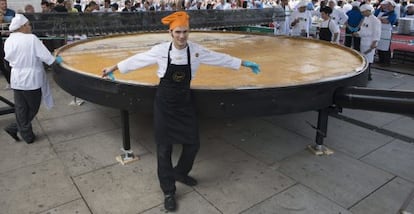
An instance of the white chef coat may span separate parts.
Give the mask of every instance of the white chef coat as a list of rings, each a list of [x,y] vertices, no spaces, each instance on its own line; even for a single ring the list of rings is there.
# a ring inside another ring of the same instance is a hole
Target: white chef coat
[[[312,19],[311,12],[307,10],[306,11],[302,13],[298,11],[294,11],[291,16],[289,20],[290,20],[290,24],[289,25],[298,18],[301,20],[294,26],[290,28],[292,28],[291,33],[292,36],[300,36],[303,29],[306,33],[308,37],[309,35],[309,30],[311,23]]]
[[[289,5],[285,5],[285,8],[281,8],[283,7],[279,5],[275,6],[283,10],[284,12],[284,17],[272,17],[274,26],[274,34],[277,35],[289,35],[290,33],[290,15],[292,12],[291,7],[290,9]]]
[[[335,8],[330,15],[331,19],[336,22],[337,25],[339,26],[344,25],[344,24],[348,19],[348,17],[342,10],[338,9]]]
[[[53,101],[45,71],[42,62],[51,65],[55,60],[55,58],[43,44],[35,35],[18,32],[13,32],[6,40],[4,46],[5,58],[9,63],[11,67],[11,75],[10,86],[12,89],[23,90],[33,90],[41,88],[42,92],[42,96],[47,108],[51,108],[53,105]]]
[[[145,52],[134,55],[122,61],[117,64],[118,68],[121,73],[126,73],[141,68],[154,64],[158,64],[157,77],[162,78],[166,72],[168,60],[168,52],[171,42],[166,42],[157,45]],[[239,69],[241,65],[241,59],[233,57],[229,55],[209,50],[198,44],[188,41],[187,43],[190,49],[191,59],[191,67],[192,77],[194,78],[198,68],[202,64],[212,65],[225,67],[233,69]],[[179,50],[172,45],[172,49],[170,53],[171,64],[182,65],[187,64],[187,50],[186,48]]]
[[[373,15],[368,16],[364,18],[361,25],[359,32],[358,30],[358,35],[359,35],[361,39],[360,46],[360,50],[361,52],[366,58],[369,63],[373,63],[374,59],[375,49],[371,50],[370,52],[366,54],[365,52],[370,49],[372,42],[375,41],[379,42],[381,37],[381,23],[379,19]]]

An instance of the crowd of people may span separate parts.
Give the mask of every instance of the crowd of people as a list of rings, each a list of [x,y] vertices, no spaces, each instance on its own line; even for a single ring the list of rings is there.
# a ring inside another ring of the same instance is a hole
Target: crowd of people
[[[360,30],[364,19],[366,19],[361,8],[364,5],[369,5],[373,15],[379,19],[381,25],[379,46],[377,51],[381,65],[389,66],[391,54],[389,49],[393,26],[398,25],[398,19],[402,17],[414,18],[414,5],[407,1],[380,0],[376,3],[369,0],[313,0],[309,1],[301,0],[124,0],[120,1],[108,0],[68,0],[43,0],[41,3],[43,13],[56,12],[81,13],[130,12],[157,11],[169,10],[173,11],[178,10],[224,10],[258,8],[272,8],[283,11],[284,15],[277,15],[269,25],[273,27],[275,35],[312,37],[344,45],[360,52],[361,40]],[[34,12],[33,6],[27,4],[25,8],[26,13]]]

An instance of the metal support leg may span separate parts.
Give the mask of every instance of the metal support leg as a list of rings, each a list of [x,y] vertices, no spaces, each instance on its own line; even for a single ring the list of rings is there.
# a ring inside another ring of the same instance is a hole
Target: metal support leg
[[[0,101],[1,101],[9,106],[5,107],[0,107],[0,115],[10,114],[15,112],[14,105],[15,104],[5,98],[1,96],[0,97]]]
[[[316,145],[309,145],[308,147],[310,151],[316,155],[328,155],[333,154],[333,151],[324,146],[323,143],[324,138],[327,136],[328,120],[329,113],[330,109],[329,108],[326,108],[318,110],[318,122],[316,130],[316,137],[315,139]]]
[[[139,158],[134,155],[132,150],[131,149],[130,141],[129,122],[129,112],[126,110],[121,110],[122,133],[123,143],[123,148],[121,148],[122,153],[121,155],[116,157],[117,161],[118,161],[123,165],[139,159]]]
[[[318,146],[322,146],[323,144],[323,139],[327,136],[328,118],[329,111],[328,108],[324,108],[326,109],[322,109],[318,110],[318,117],[317,130],[316,137],[315,141]]]

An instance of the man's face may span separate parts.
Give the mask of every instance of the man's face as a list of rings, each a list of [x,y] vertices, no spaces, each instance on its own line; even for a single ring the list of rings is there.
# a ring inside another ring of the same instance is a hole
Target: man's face
[[[21,32],[24,33],[28,33],[28,34],[32,33],[32,28],[30,22],[26,22],[21,28]]]
[[[361,12],[363,16],[367,17],[371,15],[371,11],[367,10],[365,10]]]
[[[407,15],[414,15],[414,6],[409,6],[411,7],[407,7]]]
[[[7,8],[7,1],[5,1],[1,0],[0,3],[0,9],[2,10],[6,10]]]
[[[189,35],[189,28],[187,27],[177,27],[171,31],[171,35],[173,39],[173,42],[176,48],[179,49],[185,48],[187,46],[187,42]]]
[[[301,6],[303,7],[299,7],[298,10],[300,13],[304,13],[306,10],[306,6]]]
[[[49,7],[48,7],[44,4],[41,5],[42,11],[43,12],[49,12]]]

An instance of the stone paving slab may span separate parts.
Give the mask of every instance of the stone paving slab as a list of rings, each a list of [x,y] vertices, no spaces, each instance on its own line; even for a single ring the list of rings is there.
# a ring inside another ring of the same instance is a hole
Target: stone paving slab
[[[50,209],[62,204],[81,198],[80,194],[76,189],[71,180],[64,171],[64,167],[61,161],[57,159],[52,159],[44,162],[28,166],[4,173],[0,173],[0,201],[1,213],[12,214],[35,213]]]
[[[348,208],[371,193],[373,191],[392,179],[394,175],[378,169],[338,152],[333,155],[327,156],[315,156],[307,151],[303,151],[283,160],[280,165],[279,170],[283,173],[294,179],[298,182],[321,194],[345,208]]]
[[[54,144],[54,147],[59,157],[64,163],[70,175],[75,176],[111,165],[118,163],[115,158],[122,153],[120,149],[122,146],[122,135],[120,129],[118,129],[76,139],[69,142],[66,142]],[[131,139],[131,148],[134,152],[135,155],[141,156],[144,154],[149,152],[145,149],[133,139]]]
[[[394,174],[398,176],[411,181],[414,182],[414,144],[398,140],[396,140],[382,147],[363,158],[360,160],[378,168]]]
[[[52,95],[54,100],[54,107],[49,110],[42,104],[36,117],[40,120],[44,120],[51,119],[68,115],[84,112],[90,111],[96,109],[95,105],[88,102],[84,102],[81,106],[75,105],[70,105],[70,103],[74,101],[74,97],[66,92],[57,85],[50,77],[50,81]]]
[[[73,179],[86,202],[92,211],[92,213],[106,214],[120,214],[139,213],[158,206],[163,202],[163,195],[160,189],[156,173],[156,159],[151,155],[147,154],[142,156],[140,160],[124,166],[117,164],[75,177]],[[192,189],[181,184],[177,183],[177,195],[181,195],[188,192],[192,191]]]
[[[377,190],[367,198],[360,202],[350,209],[353,214],[369,214],[388,213],[392,214],[397,213],[409,195],[414,189],[414,183],[411,183],[403,179],[397,177],[388,183]],[[412,206],[405,210],[414,213],[414,206]],[[414,201],[411,201],[411,205],[414,205],[414,202]]]
[[[371,130],[357,126],[347,122],[331,117],[329,119],[328,132],[327,136],[323,142],[330,148],[336,151],[340,151],[357,159],[358,159],[367,154],[393,140],[391,137],[371,131]]]
[[[331,214],[335,213],[346,214],[352,214],[349,211],[329,200],[321,195],[302,185],[298,184],[282,192],[254,206],[246,211],[242,212],[242,214],[266,214],[270,213],[281,214]]]
[[[1,128],[0,131],[0,173],[23,167],[34,164],[40,163],[57,157],[55,153],[43,133],[37,120],[34,120],[32,123],[34,131],[38,137],[35,143],[30,145],[26,144],[23,140],[19,141],[16,141],[12,138],[5,132]],[[3,115],[0,121],[0,127],[4,127],[15,120],[14,115]]]
[[[91,213],[86,205],[82,199],[78,199],[74,201],[72,201],[70,202],[57,207],[40,213],[38,214],[91,214]]]
[[[71,115],[64,116],[48,120],[41,121],[41,125],[47,134],[51,143],[56,143],[66,141],[99,133],[101,132],[119,128],[112,120],[104,115],[99,111],[89,111],[87,112],[83,112]]]
[[[195,187],[196,191],[223,213],[238,213],[248,208],[253,204],[259,203],[275,194],[284,190],[295,183],[295,181],[254,159],[243,152],[237,150],[218,156],[212,157],[208,160],[197,163],[194,167],[192,172],[194,176],[198,178],[199,184]]]
[[[251,119],[239,119],[228,125],[223,127],[218,131],[217,136],[220,136],[230,143],[255,157],[259,160],[270,165],[306,148],[306,145],[313,143],[308,139],[295,133],[279,127],[261,118],[253,118]]]
[[[400,134],[411,138],[414,139],[413,124],[414,126],[414,118],[412,117],[403,117],[401,118],[393,121],[384,126],[383,127],[383,128]]]
[[[220,214],[220,212],[211,204],[207,201],[195,191],[192,191],[192,192],[185,194],[181,196],[177,197],[178,202],[177,207],[177,211],[173,213],[180,214]],[[141,213],[143,214],[153,214],[166,213],[166,211],[163,206],[164,205],[160,205],[156,207],[144,212]]]
[[[306,112],[303,112],[291,114],[272,116],[268,117],[265,119],[278,126],[294,132],[311,140],[314,142],[316,135],[316,131],[311,125],[315,126],[316,128],[317,124],[318,112],[316,111],[310,111]]]
[[[380,127],[380,128],[388,124],[393,121],[397,120],[405,116],[402,115],[389,113],[379,112],[361,110],[353,109],[343,109],[343,113],[340,114],[342,115],[359,121],[375,126]]]
[[[408,77],[407,76],[407,75],[394,72],[389,72],[378,69],[372,68],[371,71],[373,75],[373,81],[368,82],[367,88],[371,88],[390,89],[397,87],[405,82],[404,78]]]

